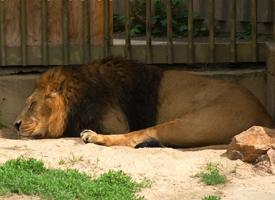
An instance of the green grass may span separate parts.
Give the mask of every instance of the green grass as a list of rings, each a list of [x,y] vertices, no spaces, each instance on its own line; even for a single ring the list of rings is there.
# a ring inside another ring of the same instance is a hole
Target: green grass
[[[208,163],[205,170],[202,171],[194,176],[200,178],[201,181],[207,185],[211,185],[224,184],[226,181],[226,177],[220,173],[220,171],[217,164],[209,163]]]
[[[203,197],[202,200],[221,200],[221,197],[212,195],[208,195],[210,196]]]
[[[83,157],[81,156],[76,156],[75,154],[71,153],[70,157],[66,158],[61,158],[58,163],[60,165],[70,164],[71,165],[75,165],[75,164],[80,162],[83,161]]]
[[[149,184],[145,181],[138,183],[121,171],[110,171],[101,175],[101,176],[96,179],[92,179],[87,175],[78,171],[69,169],[65,170],[53,169],[46,169],[41,161],[30,158],[28,159],[19,158],[17,159],[8,161],[0,167],[0,196],[7,195],[14,193],[17,194],[22,194],[34,196],[34,195],[39,196],[44,199],[68,200],[75,199],[99,199],[103,200],[108,199],[128,200],[145,199],[135,194]]]

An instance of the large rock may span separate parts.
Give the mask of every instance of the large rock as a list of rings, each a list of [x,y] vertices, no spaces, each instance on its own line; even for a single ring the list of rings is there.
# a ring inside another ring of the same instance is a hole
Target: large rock
[[[232,141],[229,145],[227,152],[228,157],[233,160],[237,159],[241,159],[242,161],[249,162],[253,162],[260,156],[264,154],[266,154],[269,149],[275,148],[275,130],[258,126],[253,126],[247,130],[234,137],[233,137]]]

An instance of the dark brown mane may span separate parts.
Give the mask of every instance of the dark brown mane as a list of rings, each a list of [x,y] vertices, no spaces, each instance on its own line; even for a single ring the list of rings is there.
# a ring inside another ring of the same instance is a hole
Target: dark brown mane
[[[64,135],[69,136],[78,136],[83,129],[90,129],[102,134],[102,129],[101,120],[105,112],[111,107],[115,105],[119,106],[126,116],[128,120],[129,127],[131,131],[146,128],[154,125],[156,121],[158,98],[158,89],[162,75],[162,70],[152,66],[146,66],[140,63],[118,58],[109,58],[96,61],[90,65],[83,66],[79,68],[61,68],[58,76],[64,76],[66,77],[62,84],[64,88],[63,93],[66,105],[68,105],[68,115],[67,126]]]

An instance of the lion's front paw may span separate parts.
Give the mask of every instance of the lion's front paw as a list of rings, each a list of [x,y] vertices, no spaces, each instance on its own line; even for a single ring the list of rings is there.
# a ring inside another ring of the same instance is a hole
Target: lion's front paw
[[[83,130],[80,134],[80,136],[83,141],[83,142],[88,143],[92,143],[97,144],[104,145],[104,143],[103,136],[102,136],[91,130]]]

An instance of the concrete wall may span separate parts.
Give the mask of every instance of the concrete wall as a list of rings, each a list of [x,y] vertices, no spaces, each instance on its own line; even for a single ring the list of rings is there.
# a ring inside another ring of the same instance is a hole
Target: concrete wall
[[[40,75],[37,74],[13,75],[0,76],[0,117],[1,122],[10,127],[16,116],[20,111],[24,105],[25,99],[31,92],[33,88],[35,83],[35,79]],[[223,70],[196,72],[192,72],[194,73],[207,76],[213,78],[222,79],[230,81],[242,85],[247,88],[265,105],[266,105],[266,77],[264,69],[242,69],[240,70]]]

